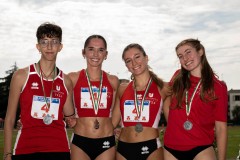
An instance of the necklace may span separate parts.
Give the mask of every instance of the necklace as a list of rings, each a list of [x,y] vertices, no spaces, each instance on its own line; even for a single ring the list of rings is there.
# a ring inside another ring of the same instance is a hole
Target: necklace
[[[97,93],[97,96],[94,96],[93,88],[92,87],[89,75],[87,71],[87,68],[85,74],[86,72],[86,74],[88,85],[90,94],[93,107],[95,114],[96,115],[97,115],[99,107],[100,101],[101,101],[102,91],[102,84],[103,80],[102,76],[102,72],[101,71],[100,80],[100,85],[99,89],[96,89]],[[98,120],[96,119],[94,122],[94,127],[95,129],[99,129],[100,125]]]
[[[196,87],[195,88],[193,93],[190,99],[190,101],[188,104],[188,91],[187,89],[185,99],[186,107],[186,111],[187,119],[184,123],[183,126],[185,130],[191,130],[193,126],[192,122],[188,120],[188,117],[190,113],[193,99],[199,86],[201,82],[201,79],[200,79]]]
[[[45,77],[48,81],[48,79],[53,72],[54,72],[55,68],[55,66],[53,69],[50,74],[46,75],[42,70],[40,66],[41,74]]]
[[[141,103],[139,105],[139,102],[137,98],[137,93],[135,83],[134,86],[134,103],[137,114],[138,119],[138,121],[144,108],[144,101],[148,92],[149,89],[152,82],[152,78],[150,77],[149,79],[146,87],[145,90]],[[135,131],[139,133],[143,131],[143,127],[141,123],[140,124],[139,120],[135,126]]]
[[[43,76],[43,72],[41,68],[40,61],[38,63],[40,71],[39,70],[41,80],[42,90],[44,95],[45,103],[46,103],[45,106],[46,109],[45,110],[47,114],[43,117],[43,120],[44,124],[48,125],[52,123],[53,119],[48,113],[49,109],[50,111],[50,107],[52,100],[52,95],[54,80],[56,72],[56,65],[55,65],[53,70],[54,72],[53,76],[52,77],[53,81],[52,83],[50,95],[50,98],[49,103],[46,96],[46,92],[44,86]]]

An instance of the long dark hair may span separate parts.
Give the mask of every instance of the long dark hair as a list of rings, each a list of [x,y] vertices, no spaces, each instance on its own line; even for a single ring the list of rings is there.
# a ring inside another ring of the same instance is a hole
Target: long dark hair
[[[142,52],[142,53],[144,57],[148,55],[146,53],[142,46],[136,43],[131,43],[133,44],[130,44],[124,48],[122,55],[122,59],[124,60],[124,58],[125,52],[132,48],[136,48],[137,49],[141,52]],[[153,81],[161,88],[159,89],[162,89],[164,84],[163,80],[156,75],[151,69],[148,65],[148,67],[150,75],[151,76]],[[131,76],[131,80],[134,80],[134,76],[132,74]]]
[[[201,100],[206,101],[208,101],[216,99],[216,97],[214,91],[214,77],[217,76],[209,64],[205,53],[205,49],[198,39],[186,39],[179,43],[176,47],[176,49],[175,47],[176,53],[178,48],[184,45],[188,45],[191,46],[196,49],[198,53],[201,49],[203,53],[203,54],[201,58],[201,62],[202,66],[201,73],[202,84],[201,87],[200,96]],[[173,94],[176,98],[177,99],[177,103],[176,108],[180,108],[187,90],[189,89],[191,85],[189,77],[189,71],[188,71],[182,67],[181,68],[179,72],[173,79],[173,87],[172,85]]]

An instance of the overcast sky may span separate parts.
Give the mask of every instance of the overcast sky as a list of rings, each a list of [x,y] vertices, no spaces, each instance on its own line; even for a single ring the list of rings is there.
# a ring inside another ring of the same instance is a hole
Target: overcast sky
[[[206,48],[206,54],[210,64],[221,80],[223,80],[227,83],[228,89],[240,89],[240,0],[234,0],[146,0],[65,0],[0,0],[0,77],[6,76],[5,71],[9,70],[16,61],[18,68],[25,67],[39,60],[40,56],[35,46],[36,42],[36,38],[35,34],[38,26],[45,21],[53,22],[61,26],[63,30],[63,43],[64,47],[58,56],[57,64],[64,72],[77,71],[86,67],[86,63],[81,54],[84,42],[89,35],[96,34],[100,34],[106,38],[108,45],[108,57],[103,66],[104,70],[121,78],[129,79],[130,75],[127,70],[121,58],[122,52],[125,46],[131,43],[138,43],[142,45],[150,58],[149,65],[152,67],[153,71],[166,81],[170,79],[175,70],[179,68],[179,63],[175,51],[175,46],[184,39],[189,38],[198,38]]]

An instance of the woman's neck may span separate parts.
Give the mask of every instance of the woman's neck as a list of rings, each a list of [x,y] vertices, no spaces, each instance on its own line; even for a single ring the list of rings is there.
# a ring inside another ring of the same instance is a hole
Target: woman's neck
[[[201,78],[201,72],[197,71],[193,72],[192,70],[190,73],[192,76]]]
[[[190,70],[190,74],[196,77],[202,78],[201,77],[201,72],[202,68],[200,63],[199,66],[194,69],[191,71]]]
[[[42,61],[41,60],[37,63],[36,67],[37,65],[37,69],[42,76],[47,79],[52,78],[54,75],[55,77],[56,68],[55,63]]]
[[[150,77],[149,71],[148,73],[144,75],[138,76],[135,77],[134,83],[136,90],[141,91],[139,90],[144,90],[146,87],[149,81]]]
[[[101,68],[86,68],[86,72],[87,72],[90,79],[90,81],[99,81],[101,78],[102,71]]]

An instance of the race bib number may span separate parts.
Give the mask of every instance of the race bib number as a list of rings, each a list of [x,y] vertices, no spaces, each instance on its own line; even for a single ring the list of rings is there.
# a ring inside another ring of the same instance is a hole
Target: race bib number
[[[134,100],[126,100],[124,103],[124,117],[123,117],[125,122],[148,122],[149,120],[149,110],[150,106],[149,108],[150,103],[149,100],[145,100],[144,103],[143,110],[141,111],[141,115],[138,120],[136,108],[135,107]],[[139,103],[140,104],[141,104],[140,100]]]
[[[80,107],[86,109],[93,109],[93,106],[89,90],[89,88],[81,88],[81,103]],[[107,87],[103,87],[102,90],[102,95],[100,95],[101,99],[99,106],[99,109],[106,109],[107,107]],[[95,101],[99,100],[98,99],[98,96],[99,88],[95,87],[92,88],[93,92],[93,96]]]
[[[50,98],[48,96],[46,100],[48,104],[50,103],[50,107],[50,109],[46,104],[44,96],[35,96],[37,95],[33,96],[33,99],[31,111],[31,116],[34,118],[39,119],[43,119],[48,113],[53,119],[54,120],[58,120],[58,115],[60,102],[59,98],[52,98],[51,100],[51,104],[50,102]]]

